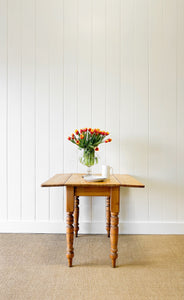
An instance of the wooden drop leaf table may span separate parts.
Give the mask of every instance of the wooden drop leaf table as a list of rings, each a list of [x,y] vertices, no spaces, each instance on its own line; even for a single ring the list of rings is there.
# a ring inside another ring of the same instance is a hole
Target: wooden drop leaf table
[[[74,256],[74,249],[73,247],[74,231],[77,238],[79,227],[78,219],[79,217],[79,196],[106,196],[106,228],[108,236],[110,236],[111,250],[110,256],[112,261],[112,267],[116,267],[116,260],[118,256],[118,251],[117,247],[118,243],[118,234],[119,212],[120,187],[128,187],[143,188],[144,185],[129,175],[125,175],[119,174],[111,175],[109,179],[107,179],[102,182],[88,182],[83,179],[82,174],[57,174],[49,179],[40,186],[45,187],[51,187],[66,186],[66,210],[67,216],[66,221],[67,223],[66,228],[67,250],[67,255],[68,263],[69,267],[72,267],[72,260]]]

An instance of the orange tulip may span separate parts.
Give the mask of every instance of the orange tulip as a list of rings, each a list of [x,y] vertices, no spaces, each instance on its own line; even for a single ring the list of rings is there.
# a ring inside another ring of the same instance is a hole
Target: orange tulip
[[[84,139],[84,135],[82,133],[80,136],[80,139]]]

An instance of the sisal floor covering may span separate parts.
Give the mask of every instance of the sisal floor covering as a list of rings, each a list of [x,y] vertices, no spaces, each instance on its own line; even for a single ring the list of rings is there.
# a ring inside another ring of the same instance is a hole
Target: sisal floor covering
[[[123,235],[119,236],[119,256],[116,269],[111,268],[111,262],[109,257],[110,247],[110,240],[104,235],[79,235],[74,244],[75,252],[75,256],[73,260],[74,267],[68,268],[65,254],[66,246],[65,235],[53,234],[0,234],[0,300],[7,300],[11,299],[22,300],[73,300],[89,300],[93,299],[98,300],[119,300],[123,299],[128,300],[184,300],[184,235]]]

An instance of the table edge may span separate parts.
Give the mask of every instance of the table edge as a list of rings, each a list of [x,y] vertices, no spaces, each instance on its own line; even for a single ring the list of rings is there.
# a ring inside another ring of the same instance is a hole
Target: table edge
[[[141,182],[136,179],[136,180],[138,183],[138,185],[134,184],[124,184],[120,182],[120,180],[115,176],[118,175],[125,175],[131,177],[135,179],[135,178],[128,174],[113,174],[113,175],[120,184],[120,187],[130,187],[141,188],[145,188],[145,185],[141,183]]]
[[[104,182],[96,182],[85,183],[85,187],[93,186],[97,186],[115,187],[126,187],[139,188],[143,188],[146,186],[130,175],[128,174],[112,174],[112,175],[117,182],[117,183],[110,184],[110,183],[108,184]],[[65,173],[61,174],[56,174],[52,177],[48,179],[48,180],[41,184],[41,187],[55,187],[72,186],[84,186],[84,185],[80,183],[76,184],[71,183],[67,183],[73,174],[79,174],[77,173]],[[125,175],[131,177],[137,181],[137,184],[129,184],[123,183],[118,179],[117,175]],[[56,183],[48,184],[48,181],[58,175],[68,175],[65,180],[61,183]]]
[[[41,187],[59,187],[66,186],[66,183],[68,180],[72,175],[71,173],[63,173],[64,175],[68,175],[68,176],[63,183],[58,184],[56,183],[51,184],[47,184],[47,182],[57,175],[62,175],[59,173],[57,174],[56,174],[52,177],[48,179],[48,180],[41,184]]]

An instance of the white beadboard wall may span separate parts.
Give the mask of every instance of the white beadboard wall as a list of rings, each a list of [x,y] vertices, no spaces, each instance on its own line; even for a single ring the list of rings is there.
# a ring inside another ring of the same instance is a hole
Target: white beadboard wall
[[[78,161],[77,148],[67,141],[67,137],[75,128],[86,127],[97,127],[110,131],[113,142],[100,147],[100,164],[94,167],[95,172],[99,171],[102,163],[110,164],[115,172],[133,175],[146,185],[145,189],[121,188],[120,233],[173,233],[184,234],[184,0],[0,0],[0,232],[36,232],[65,233],[65,192],[63,188],[43,189],[40,184],[55,173],[70,172],[80,172],[85,170]],[[80,233],[105,233],[105,198],[94,198],[80,197]]]

